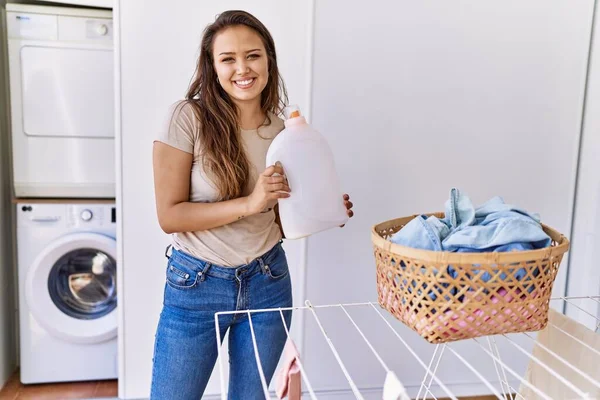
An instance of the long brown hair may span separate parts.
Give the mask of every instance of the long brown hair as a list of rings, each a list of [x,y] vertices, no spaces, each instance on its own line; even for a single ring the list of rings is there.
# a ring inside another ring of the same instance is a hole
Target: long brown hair
[[[217,81],[217,75],[214,69],[213,44],[216,34],[228,27],[243,25],[252,29],[261,37],[268,59],[268,81],[261,95],[261,108],[268,118],[268,124],[272,123],[268,113],[279,114],[287,104],[288,100],[284,83],[279,73],[274,42],[267,28],[254,16],[244,11],[232,10],[221,13],[212,24],[210,24],[204,29],[195,75],[186,95],[187,102],[191,104],[200,123],[200,137],[202,141],[204,164],[213,174],[221,200],[236,198],[241,196],[249,179],[249,162],[241,141],[237,106]]]

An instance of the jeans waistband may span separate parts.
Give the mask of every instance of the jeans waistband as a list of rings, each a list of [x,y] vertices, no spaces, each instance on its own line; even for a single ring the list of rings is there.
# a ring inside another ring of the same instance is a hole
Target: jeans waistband
[[[252,275],[258,272],[264,272],[266,267],[282,250],[283,252],[281,239],[275,246],[265,253],[246,264],[235,267],[229,267],[213,264],[205,260],[200,259],[180,250],[176,249],[169,244],[165,251],[165,256],[170,259],[191,269],[197,272],[201,272],[203,276],[210,276],[233,280],[239,279],[244,276]],[[169,249],[171,249],[171,253],[169,256]]]

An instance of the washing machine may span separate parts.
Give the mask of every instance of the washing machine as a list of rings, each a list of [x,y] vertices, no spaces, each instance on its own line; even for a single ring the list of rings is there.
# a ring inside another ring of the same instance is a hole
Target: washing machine
[[[6,7],[10,93],[11,127],[14,190],[16,198],[115,198],[114,84],[113,30],[112,11],[9,3]]]
[[[37,383],[113,379],[117,379],[117,326],[116,215],[114,203],[17,203],[17,230],[20,336],[20,376],[23,383]]]

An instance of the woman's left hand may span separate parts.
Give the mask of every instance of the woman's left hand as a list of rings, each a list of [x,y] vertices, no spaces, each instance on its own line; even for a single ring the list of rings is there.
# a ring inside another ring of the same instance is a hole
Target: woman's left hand
[[[344,194],[343,196],[344,204],[346,208],[346,212],[349,218],[352,218],[354,214],[353,209],[352,211],[353,204],[350,200],[350,198],[348,194]],[[345,226],[345,224],[343,225],[341,225],[341,227]]]

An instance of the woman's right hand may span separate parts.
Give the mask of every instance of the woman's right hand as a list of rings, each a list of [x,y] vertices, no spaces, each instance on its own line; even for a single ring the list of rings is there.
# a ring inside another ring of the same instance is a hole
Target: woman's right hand
[[[291,192],[284,174],[284,171],[281,164],[277,163],[276,165],[269,166],[258,178],[253,191],[247,198],[249,214],[257,214],[265,210],[270,202],[277,199],[290,197],[289,191]]]

